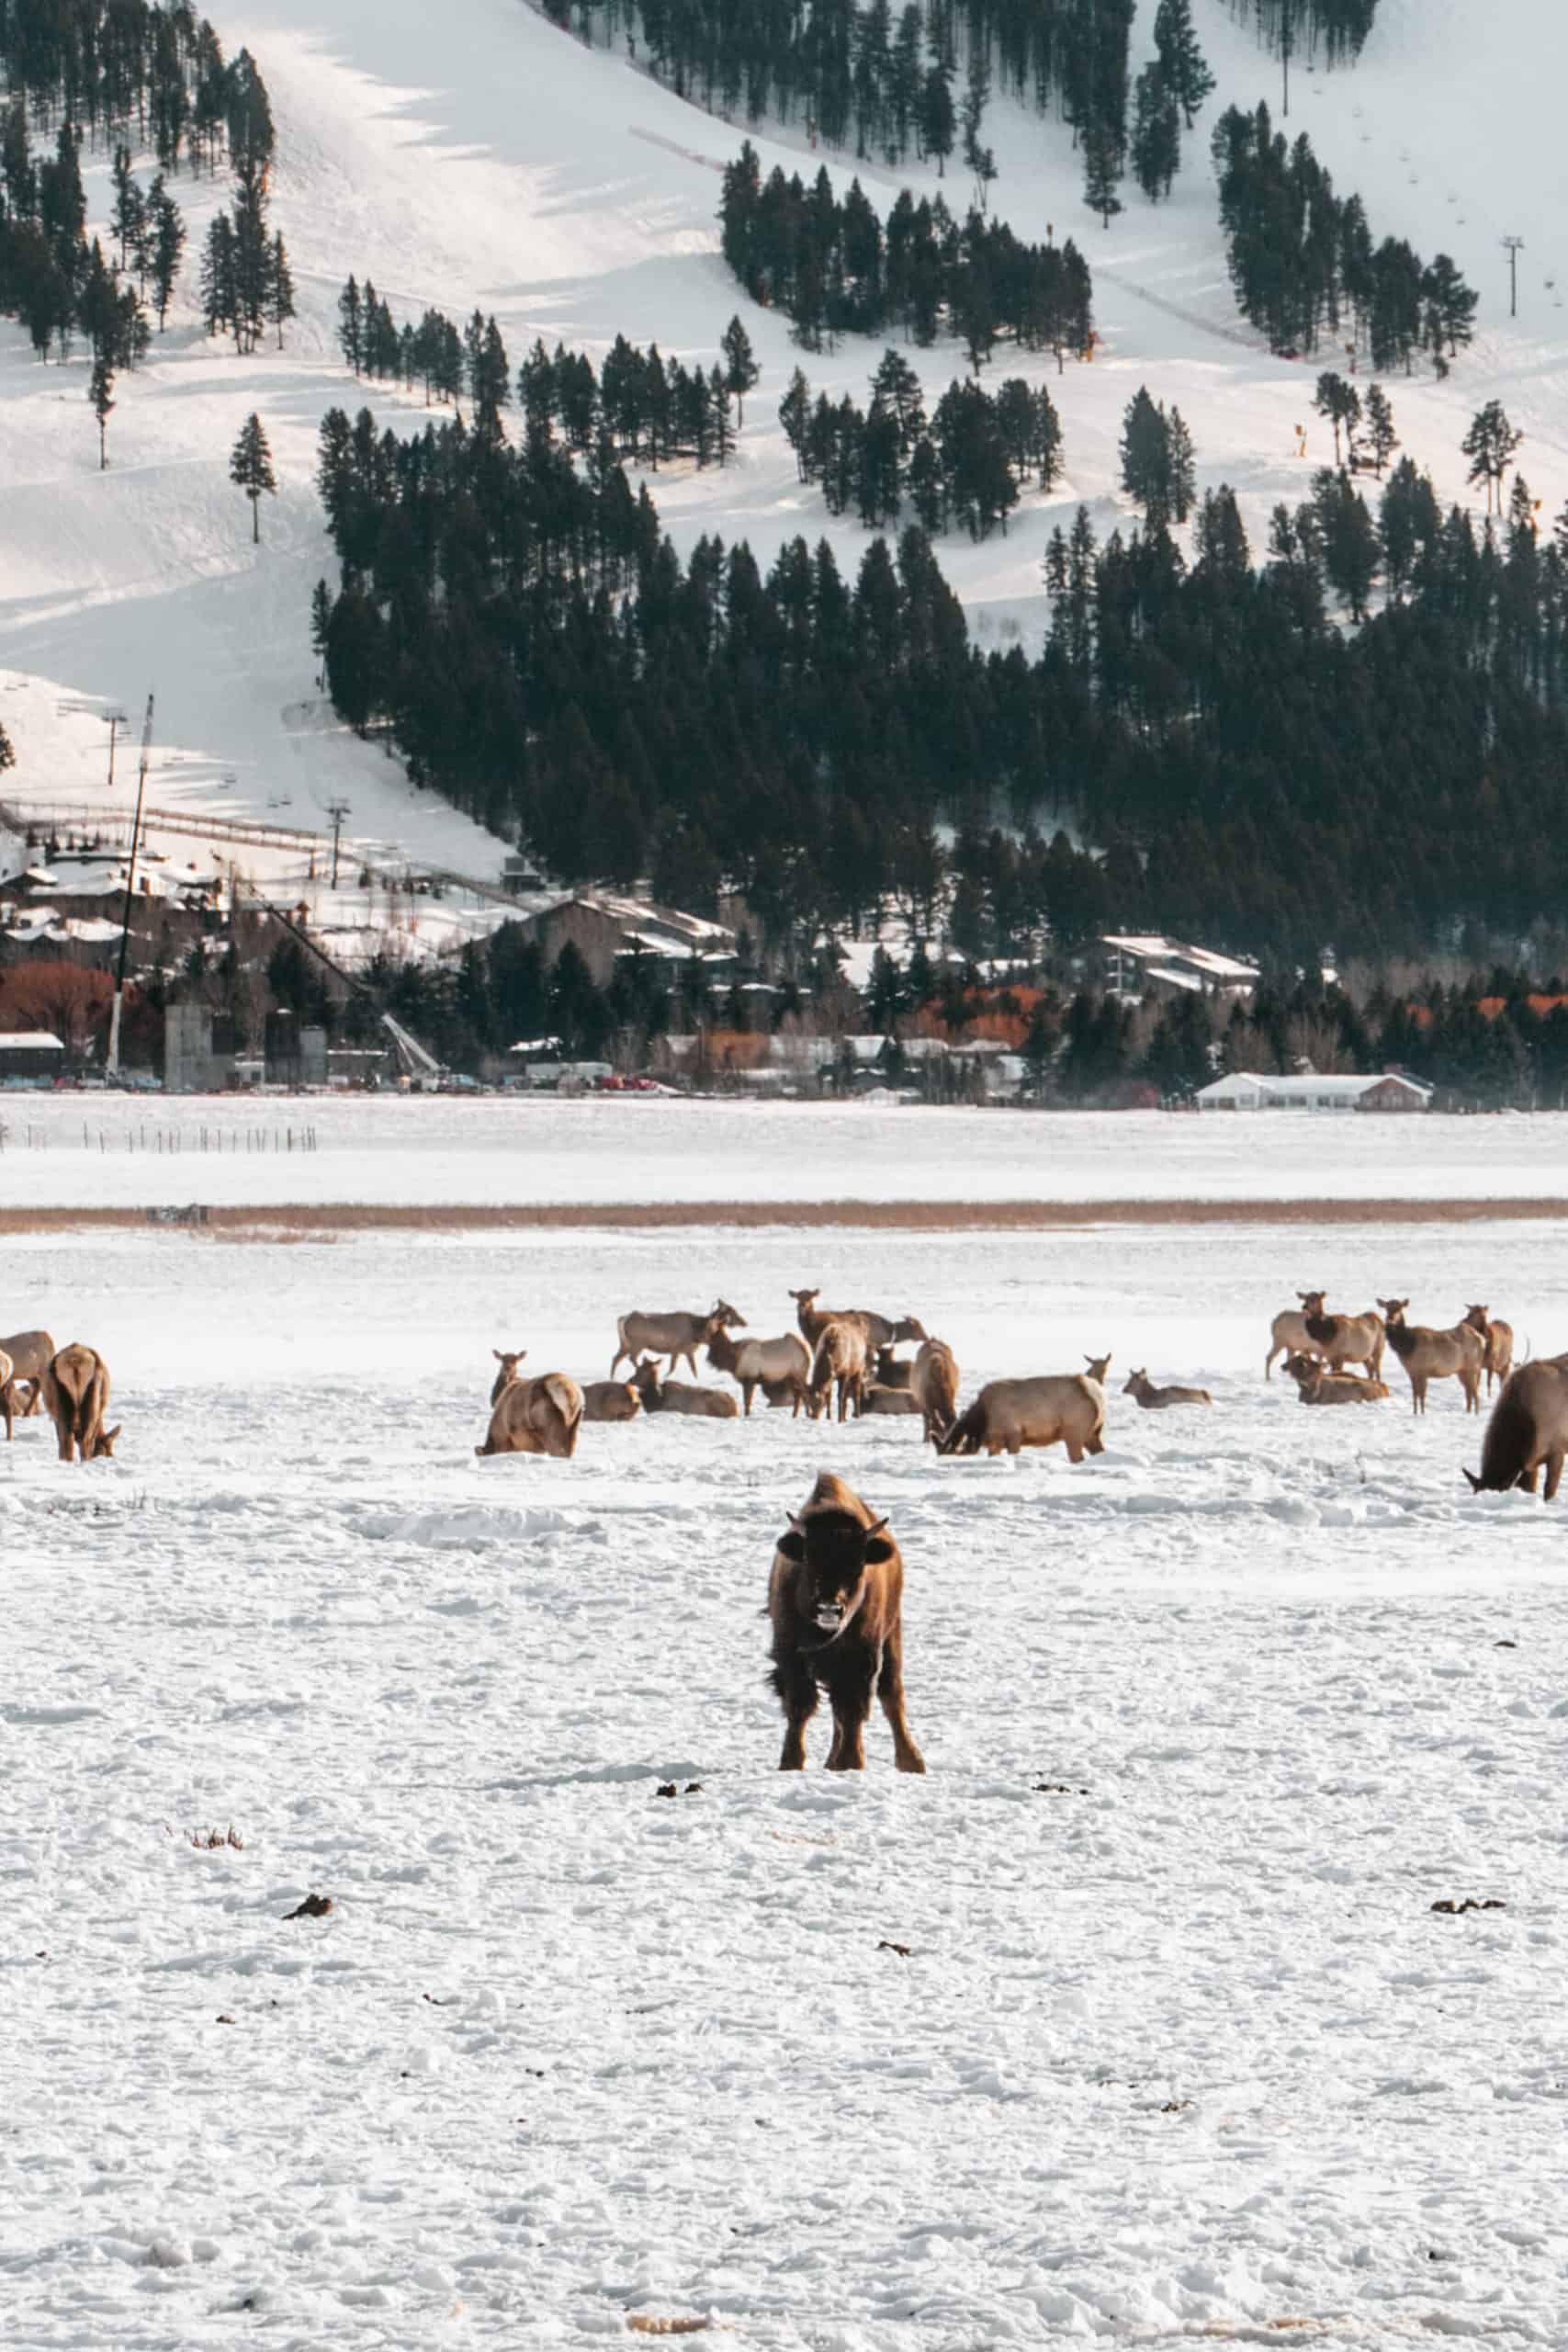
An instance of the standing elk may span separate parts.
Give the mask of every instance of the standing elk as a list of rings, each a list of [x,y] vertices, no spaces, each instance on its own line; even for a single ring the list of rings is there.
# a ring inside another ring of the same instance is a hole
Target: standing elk
[[[103,1420],[111,1388],[107,1365],[96,1350],[77,1341],[55,1352],[42,1374],[44,1405],[56,1428],[60,1460],[69,1463],[77,1455],[84,1463],[112,1450],[113,1438],[105,1439]]]
[[[511,1453],[571,1459],[585,1410],[582,1392],[573,1378],[560,1372],[525,1377],[516,1372],[527,1351],[495,1352],[502,1367],[491,1392],[491,1416],[485,1441],[474,1450],[480,1458]]]
[[[820,1331],[811,1366],[809,1382],[812,1419],[820,1418],[829,1405],[830,1393],[836,1395],[838,1421],[844,1422],[852,1403],[857,1414],[863,1409],[867,1380],[869,1350],[863,1325],[858,1314],[829,1317]]]
[[[1305,1315],[1304,1320],[1312,1351],[1318,1355],[1331,1373],[1338,1373],[1354,1364],[1364,1364],[1369,1379],[1380,1381],[1387,1334],[1381,1316],[1373,1310],[1359,1316],[1330,1315],[1321,1309]]]
[[[28,1418],[39,1413],[42,1401],[43,1374],[57,1351],[54,1340],[47,1330],[33,1329],[0,1338],[0,1352],[9,1357],[12,1364],[11,1384],[14,1390],[25,1382],[29,1391],[26,1405],[19,1405],[19,1417]]]
[[[1271,1327],[1271,1342],[1265,1366],[1265,1378],[1270,1378],[1272,1365],[1277,1356],[1292,1352],[1312,1354],[1317,1351],[1308,1329],[1309,1317],[1321,1317],[1325,1310],[1325,1292],[1318,1290],[1297,1294],[1300,1310],[1282,1310],[1274,1317]]]
[[[1212,1396],[1206,1389],[1178,1385],[1157,1386],[1151,1383],[1145,1370],[1133,1370],[1123,1387],[1122,1394],[1131,1395],[1142,1409],[1156,1410],[1182,1406],[1212,1406]]]
[[[840,1478],[824,1471],[802,1510],[777,1541],[770,1575],[768,1611],[772,1623],[773,1683],[787,1718],[780,1770],[805,1770],[805,1729],[826,1690],[835,1721],[828,1770],[864,1770],[864,1729],[874,1691],[892,1730],[897,1770],[924,1774],[926,1766],[908,1726],[903,1686],[901,1611],[903,1566],[899,1549],[887,1526]]]
[[[708,1365],[733,1377],[741,1387],[744,1414],[750,1418],[756,1391],[761,1388],[769,1404],[791,1402],[795,1419],[807,1399],[811,1355],[800,1336],[790,1332],[773,1339],[735,1341],[726,1330],[717,1331],[706,1345]]]
[[[987,1385],[968,1410],[956,1420],[938,1450],[944,1454],[1017,1453],[1024,1447],[1047,1447],[1061,1442],[1075,1465],[1087,1455],[1102,1453],[1106,1403],[1103,1384],[1111,1359],[1086,1357],[1087,1374],[997,1381]]]
[[[1486,1306],[1469,1306],[1464,1321],[1482,1335],[1483,1342],[1483,1366],[1485,1375],[1487,1396],[1491,1396],[1495,1379],[1500,1385],[1506,1385],[1512,1370],[1514,1336],[1512,1325],[1500,1319],[1491,1319]]]
[[[649,1314],[635,1311],[617,1318],[618,1348],[609,1371],[612,1379],[624,1358],[635,1363],[642,1354],[669,1357],[668,1370],[672,1373],[683,1356],[694,1378],[697,1371],[695,1352],[699,1347],[711,1343],[716,1334],[728,1328],[745,1328],[745,1318],[721,1298],[706,1315],[684,1312]]]
[[[0,1350],[0,1411],[4,1414],[7,1443],[12,1440],[14,1420],[13,1363],[8,1355]]]
[[[1487,1421],[1480,1475],[1463,1471],[1472,1491],[1504,1491],[1515,1487],[1534,1494],[1541,1467],[1545,1468],[1544,1500],[1556,1498],[1568,1453],[1568,1355],[1533,1360],[1509,1374]]]
[[[725,1391],[660,1378],[658,1363],[646,1358],[639,1361],[632,1375],[645,1412],[649,1415],[667,1413],[671,1415],[731,1420],[740,1416],[736,1397]]]
[[[1301,1354],[1292,1354],[1286,1357],[1285,1371],[1298,1383],[1299,1401],[1305,1406],[1354,1405],[1387,1399],[1391,1392],[1384,1381],[1346,1373],[1331,1373],[1319,1359]]]
[[[840,1310],[818,1308],[818,1288],[790,1290],[788,1295],[795,1301],[798,1325],[809,1347],[814,1351],[827,1324],[832,1320],[854,1321],[862,1326],[869,1350],[879,1350],[908,1342],[923,1342],[927,1334],[917,1317],[890,1318],[874,1310]]]
[[[918,1351],[911,1372],[911,1392],[922,1413],[926,1441],[938,1444],[945,1438],[956,1419],[959,1387],[959,1368],[953,1352],[943,1340],[928,1339]]]
[[[1413,1414],[1424,1415],[1427,1408],[1427,1389],[1430,1379],[1458,1377],[1464,1395],[1466,1413],[1481,1411],[1480,1387],[1484,1345],[1482,1336],[1468,1321],[1442,1329],[1408,1326],[1404,1319],[1409,1300],[1378,1300],[1378,1306],[1385,1320],[1388,1343],[1405,1369],[1411,1388]]]

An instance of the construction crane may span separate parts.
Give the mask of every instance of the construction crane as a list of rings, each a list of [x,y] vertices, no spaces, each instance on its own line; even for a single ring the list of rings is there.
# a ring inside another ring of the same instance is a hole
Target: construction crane
[[[264,899],[250,883],[243,883],[237,873],[232,876],[236,898],[242,888],[247,891],[254,907],[268,915],[313,956],[334,979],[368,1003],[390,1040],[401,1074],[419,1084],[438,1080],[444,1074],[443,1065],[412,1034],[382,1007],[374,990],[334,962],[300,924],[276,904]]]
[[[119,1075],[119,1048],[123,999],[130,944],[133,890],[154,711],[154,695],[149,692],[141,746],[137,790],[130,847],[125,894],[124,916],[105,1068],[106,1077],[112,1080]]]

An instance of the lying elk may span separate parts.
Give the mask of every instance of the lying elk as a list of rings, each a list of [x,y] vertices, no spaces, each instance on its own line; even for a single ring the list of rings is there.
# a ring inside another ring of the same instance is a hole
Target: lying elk
[[[19,1418],[35,1416],[41,1408],[43,1375],[57,1351],[53,1339],[46,1329],[32,1329],[0,1339],[0,1352],[10,1358],[12,1368],[10,1382],[13,1391],[25,1383],[29,1394],[24,1406],[17,1400]]]
[[[882,1346],[877,1349],[874,1376],[874,1384],[882,1388],[893,1390],[908,1390],[911,1388],[914,1359],[897,1356],[891,1346]]]
[[[937,1444],[945,1438],[956,1419],[959,1387],[959,1368],[952,1349],[941,1340],[926,1340],[916,1355],[911,1373],[911,1393],[923,1416],[925,1440]]]
[[[986,1385],[968,1410],[956,1420],[938,1450],[944,1454],[1017,1453],[1024,1447],[1047,1447],[1061,1442],[1075,1465],[1087,1455],[1102,1453],[1106,1403],[1103,1384],[1111,1359],[1086,1359],[1087,1374],[996,1381]]]
[[[891,1387],[874,1382],[863,1392],[860,1409],[863,1414],[900,1417],[919,1417],[921,1409],[910,1390],[905,1387]]]
[[[495,1351],[502,1367],[491,1393],[492,1412],[485,1441],[474,1450],[480,1458],[512,1452],[567,1460],[573,1456],[585,1406],[581,1390],[570,1376],[558,1372],[524,1378],[515,1369],[526,1354],[525,1350],[504,1354]]]
[[[927,1335],[917,1317],[890,1318],[874,1310],[848,1310],[820,1309],[815,1304],[820,1294],[818,1288],[791,1290],[787,1295],[795,1301],[798,1325],[807,1343],[814,1351],[829,1320],[858,1321],[864,1333],[868,1349],[879,1350],[908,1342],[923,1342]]]
[[[721,1329],[707,1342],[706,1356],[710,1366],[733,1377],[741,1388],[745,1416],[750,1417],[756,1391],[761,1387],[769,1404],[791,1402],[795,1418],[807,1400],[811,1356],[803,1340],[794,1332],[765,1340],[750,1339],[738,1342]]]
[[[812,1419],[820,1418],[832,1396],[836,1396],[838,1421],[844,1422],[852,1404],[857,1413],[863,1410],[869,1367],[869,1349],[863,1323],[857,1314],[830,1317],[820,1330],[812,1362],[809,1381]]]
[[[902,1559],[886,1524],[837,1476],[823,1472],[800,1514],[790,1513],[788,1530],[778,1538],[770,1573],[768,1611],[772,1623],[772,1679],[787,1718],[780,1770],[805,1770],[805,1730],[826,1690],[835,1722],[827,1768],[833,1770],[864,1770],[863,1733],[874,1690],[891,1728],[897,1770],[922,1774],[927,1768],[907,1724],[902,1673]]]
[[[1292,1354],[1286,1357],[1285,1370],[1298,1384],[1300,1403],[1309,1406],[1353,1405],[1383,1400],[1390,1396],[1389,1386],[1380,1378],[1364,1377],[1359,1374],[1330,1372],[1320,1360],[1303,1354]]]
[[[727,1328],[745,1328],[745,1320],[733,1306],[719,1299],[706,1316],[682,1312],[659,1314],[631,1313],[617,1318],[619,1346],[609,1371],[612,1379],[624,1358],[635,1363],[642,1354],[669,1357],[668,1370],[672,1373],[683,1356],[694,1378],[697,1369],[695,1351]]]
[[[1156,1386],[1148,1380],[1146,1370],[1133,1370],[1123,1387],[1122,1394],[1131,1395],[1141,1408],[1154,1410],[1182,1406],[1212,1406],[1212,1396],[1206,1389],[1178,1385]]]
[[[657,1363],[650,1359],[641,1359],[632,1375],[646,1413],[728,1419],[739,1417],[739,1408],[734,1396],[725,1391],[662,1379]]]
[[[1409,1300],[1378,1300],[1386,1325],[1388,1343],[1404,1365],[1411,1386],[1413,1414],[1425,1415],[1427,1383],[1434,1378],[1457,1377],[1464,1392],[1466,1413],[1481,1411],[1480,1383],[1485,1344],[1481,1335],[1468,1321],[1442,1329],[1408,1326],[1404,1320]]]
[[[1481,1334],[1483,1341],[1483,1367],[1485,1376],[1487,1396],[1491,1396],[1495,1379],[1500,1385],[1506,1385],[1512,1370],[1514,1336],[1512,1326],[1504,1320],[1489,1318],[1489,1309],[1484,1306],[1469,1306],[1464,1319],[1465,1323]]]
[[[1297,1294],[1300,1310],[1282,1310],[1274,1317],[1271,1326],[1271,1342],[1265,1366],[1265,1379],[1271,1377],[1271,1367],[1277,1356],[1292,1352],[1312,1354],[1317,1351],[1308,1329],[1309,1317],[1320,1317],[1324,1315],[1325,1293],[1320,1290]]]
[[[118,1430],[106,1433],[102,1422],[111,1389],[107,1364],[96,1350],[79,1341],[56,1351],[42,1374],[44,1405],[56,1428],[60,1460],[70,1463],[76,1455],[84,1462],[111,1453]]]
[[[642,1399],[634,1381],[627,1379],[581,1384],[583,1407],[582,1420],[591,1423],[623,1423],[638,1417],[642,1409]]]
[[[1544,1499],[1555,1499],[1568,1453],[1568,1355],[1532,1360],[1507,1377],[1487,1422],[1480,1475],[1464,1472],[1472,1491],[1504,1491],[1515,1487],[1534,1494],[1541,1467],[1545,1468]]]

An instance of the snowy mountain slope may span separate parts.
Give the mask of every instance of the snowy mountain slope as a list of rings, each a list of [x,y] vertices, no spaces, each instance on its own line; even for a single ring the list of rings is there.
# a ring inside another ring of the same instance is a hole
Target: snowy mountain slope
[[[333,797],[352,802],[351,833],[433,862],[493,874],[496,844],[464,818],[409,788],[395,765],[338,728],[318,697],[307,628],[310,586],[332,567],[312,485],[318,421],[334,401],[417,428],[423,405],[381,386],[356,388],[335,352],[335,296],[349,271],[372,277],[397,313],[494,311],[515,365],[536,334],[602,351],[617,333],[709,363],[730,313],[743,312],[763,368],[734,464],[722,474],[666,468],[653,485],[662,515],[682,547],[705,531],[750,538],[763,559],[796,531],[830,537],[852,570],[867,536],[799,485],[774,410],[797,353],[783,321],[747,304],[716,255],[717,174],[743,133],[678,99],[621,57],[591,51],[516,0],[456,0],[436,17],[417,0],[254,0],[216,19],[230,51],[248,43],[266,76],[279,130],[273,215],[288,241],[301,306],[286,350],[241,358],[205,339],[192,309],[201,234],[226,183],[183,184],[192,234],[181,301],[146,370],[121,381],[107,474],[98,473],[84,358],[40,368],[17,327],[0,328],[0,610],[6,622],[0,711],[19,752],[12,795],[78,805],[102,794],[103,727],[59,702],[102,696],[139,714],[149,685],[160,694],[153,797],[320,829]],[[1568,266],[1568,221],[1555,180],[1553,106],[1568,60],[1568,18],[1547,0],[1499,0],[1478,51],[1472,14],[1451,0],[1385,0],[1363,61],[1350,72],[1293,74],[1290,128],[1305,128],[1342,188],[1361,192],[1374,230],[1452,254],[1482,295],[1477,342],[1444,385],[1426,375],[1390,385],[1401,440],[1450,499],[1466,496],[1458,444],[1473,409],[1495,395],[1528,434],[1520,462],[1549,515],[1568,497],[1568,328],[1554,259]],[[1225,280],[1206,138],[1219,108],[1278,97],[1279,72],[1218,0],[1205,0],[1198,27],[1219,81],[1168,205],[1149,208],[1129,183],[1126,213],[1106,232],[1082,205],[1078,165],[1066,128],[998,101],[987,121],[1000,168],[992,204],[1021,234],[1072,233],[1092,262],[1101,346],[1091,367],[1000,355],[990,371],[1048,379],[1065,424],[1067,478],[1051,501],[1028,496],[1005,537],[943,540],[940,557],[982,633],[1043,627],[1039,560],[1050,530],[1086,500],[1102,532],[1116,519],[1116,446],[1123,406],[1140,382],[1183,411],[1197,444],[1201,484],[1232,483],[1258,546],[1273,503],[1302,496],[1330,444],[1306,405],[1320,365],[1274,359],[1235,313]],[[257,550],[226,469],[235,432],[253,405],[264,417],[280,479]],[[880,343],[857,339],[804,363],[815,386],[863,393]],[[853,158],[810,154],[799,129],[755,139],[764,164],[850,175]],[[935,174],[864,166],[860,176],[883,209],[904,183],[935,188]],[[955,345],[912,356],[932,401],[964,366]],[[1525,236],[1518,322],[1507,320],[1504,231]],[[1131,46],[1134,70],[1149,51],[1153,0],[1144,0]],[[95,224],[107,214],[107,158],[88,175]],[[1309,426],[1307,461],[1294,456],[1295,423]],[[965,175],[946,179],[950,201],[965,201]]]

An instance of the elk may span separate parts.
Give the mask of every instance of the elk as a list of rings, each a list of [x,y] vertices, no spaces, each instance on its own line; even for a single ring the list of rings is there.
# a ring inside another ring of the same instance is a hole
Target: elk
[[[1086,1358],[1087,1374],[994,1381],[983,1388],[973,1405],[955,1421],[938,1449],[942,1454],[1017,1453],[1024,1447],[1047,1447],[1061,1442],[1075,1465],[1088,1454],[1102,1453],[1106,1401],[1102,1384],[1111,1360]]]
[[[857,1413],[863,1410],[867,1379],[869,1349],[863,1326],[857,1314],[829,1317],[818,1335],[810,1372],[811,1418],[820,1418],[828,1405],[830,1391],[836,1394],[838,1421],[844,1422],[852,1402]]]
[[[637,1418],[642,1410],[641,1397],[633,1380],[618,1380],[581,1384],[583,1407],[582,1419],[585,1423],[622,1423]]]
[[[820,1309],[815,1303],[820,1295],[817,1288],[792,1290],[787,1295],[795,1301],[798,1325],[808,1345],[814,1350],[829,1320],[857,1321],[863,1328],[869,1349],[889,1348],[904,1342],[922,1342],[927,1336],[921,1324],[913,1316],[892,1319],[874,1310],[846,1310]]]
[[[1512,1325],[1500,1319],[1491,1319],[1486,1306],[1469,1306],[1464,1321],[1482,1335],[1483,1342],[1483,1366],[1485,1375],[1487,1396],[1491,1396],[1495,1381],[1505,1385],[1512,1371],[1514,1334]]]
[[[828,1770],[864,1770],[864,1729],[874,1690],[892,1730],[896,1768],[901,1772],[924,1773],[926,1765],[907,1724],[902,1672],[902,1559],[886,1522],[834,1474],[823,1472],[799,1514],[789,1513],[789,1529],[778,1538],[770,1572],[768,1611],[772,1624],[772,1680],[786,1717],[780,1770],[804,1770],[806,1728],[826,1690],[835,1721]]]
[[[0,1409],[4,1414],[7,1443],[13,1436],[14,1413],[13,1379],[14,1365],[10,1357],[0,1350]]]
[[[1282,1310],[1274,1317],[1271,1327],[1271,1343],[1265,1365],[1265,1379],[1271,1378],[1271,1367],[1277,1356],[1289,1352],[1314,1353],[1317,1351],[1307,1327],[1309,1317],[1324,1316],[1325,1293],[1320,1290],[1297,1294],[1300,1310]]]
[[[76,1341],[57,1351],[41,1374],[45,1407],[56,1427],[60,1460],[68,1463],[77,1456],[83,1463],[97,1457],[103,1439],[103,1419],[111,1389],[108,1369],[98,1351]]]
[[[1313,1351],[1322,1358],[1330,1372],[1339,1372],[1353,1364],[1364,1365],[1369,1379],[1380,1380],[1387,1334],[1380,1314],[1371,1310],[1360,1316],[1329,1315],[1325,1312],[1308,1313],[1304,1318]]]
[[[652,1359],[639,1359],[632,1376],[646,1414],[668,1413],[680,1416],[728,1419],[739,1418],[739,1408],[735,1397],[727,1392],[660,1378],[659,1366]]]
[[[926,1340],[916,1355],[911,1373],[911,1392],[923,1415],[925,1440],[937,1444],[947,1435],[956,1417],[959,1388],[959,1368],[952,1349],[941,1340]]]
[[[1479,1475],[1464,1472],[1472,1492],[1503,1491],[1516,1487],[1533,1495],[1541,1467],[1545,1468],[1544,1499],[1555,1499],[1568,1453],[1568,1354],[1531,1361],[1508,1375],[1488,1419]]]
[[[887,1389],[908,1390],[912,1385],[913,1359],[897,1357],[891,1346],[882,1346],[877,1349],[874,1377],[875,1385]]]
[[[908,1417],[919,1416],[921,1409],[909,1389],[901,1387],[889,1387],[874,1382],[864,1390],[861,1408],[862,1414]]]
[[[1133,1370],[1121,1393],[1133,1396],[1140,1408],[1155,1410],[1181,1406],[1212,1406],[1212,1396],[1206,1389],[1178,1385],[1156,1386],[1149,1381],[1146,1370]]]
[[[1284,1370],[1297,1381],[1300,1403],[1309,1406],[1353,1405],[1387,1399],[1391,1392],[1382,1379],[1329,1371],[1320,1360],[1303,1354],[1288,1354]]]
[[[26,1404],[21,1408],[19,1417],[26,1418],[38,1414],[41,1407],[43,1374],[57,1351],[54,1340],[47,1330],[34,1329],[0,1339],[0,1352],[9,1357],[12,1364],[11,1382],[14,1386],[26,1383],[29,1392]]]
[[[761,1387],[769,1403],[790,1401],[794,1418],[807,1400],[811,1357],[803,1339],[792,1332],[773,1339],[735,1341],[726,1330],[719,1330],[706,1344],[708,1365],[733,1377],[741,1387],[745,1415],[750,1418],[756,1391]]]
[[[635,1363],[643,1353],[669,1358],[668,1370],[672,1373],[683,1356],[694,1378],[697,1369],[695,1351],[726,1328],[745,1328],[745,1318],[721,1297],[706,1315],[681,1312],[656,1314],[632,1312],[617,1319],[619,1347],[609,1369],[612,1379],[624,1358]]]
[[[485,1441],[474,1450],[480,1458],[513,1452],[570,1460],[574,1453],[585,1407],[581,1390],[570,1376],[558,1372],[524,1378],[515,1369],[526,1353],[525,1350],[504,1354],[495,1351],[502,1368],[491,1391],[492,1412]]]
[[[1378,1300],[1378,1306],[1385,1320],[1388,1343],[1404,1365],[1411,1386],[1413,1414],[1426,1414],[1427,1383],[1434,1378],[1457,1377],[1464,1392],[1466,1413],[1481,1411],[1480,1385],[1484,1346],[1481,1334],[1467,1321],[1442,1330],[1409,1326],[1404,1320],[1409,1300]]]

